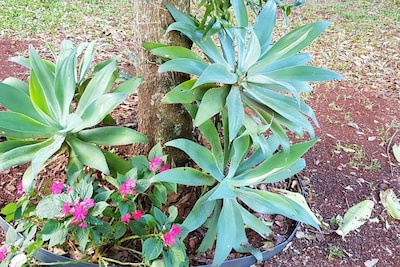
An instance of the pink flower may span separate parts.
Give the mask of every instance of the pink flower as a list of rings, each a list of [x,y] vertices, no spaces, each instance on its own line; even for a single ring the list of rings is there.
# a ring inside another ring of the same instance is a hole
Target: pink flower
[[[69,186],[67,188],[67,193],[70,193],[74,191],[73,187]]]
[[[140,220],[142,218],[143,214],[141,210],[137,210],[133,212],[132,213],[133,219],[136,220]]]
[[[17,184],[17,194],[19,194],[20,195],[24,193],[23,186],[22,182],[21,182]]]
[[[157,170],[161,165],[163,162],[163,160],[161,158],[157,157],[150,160],[149,170],[153,172]]]
[[[83,221],[77,225],[81,228],[86,228],[87,227],[87,223],[84,221]]]
[[[62,209],[62,213],[65,214],[66,214],[70,213],[71,209],[71,203],[67,202],[63,205]]]
[[[93,207],[94,207],[94,199],[89,198],[85,198],[81,203],[84,207],[85,209],[89,209]]]
[[[170,233],[174,235],[175,236],[179,236],[181,234],[181,230],[177,225],[173,224],[170,230]]]
[[[170,232],[166,232],[168,233],[163,234],[162,239],[163,237],[164,243],[165,245],[169,246],[173,246],[175,242],[175,236]]]
[[[64,184],[60,182],[57,181],[53,182],[53,183],[50,189],[50,190],[52,194],[60,194],[62,191],[64,187]]]
[[[5,246],[4,246],[0,248],[0,260],[4,260],[6,258],[8,251],[7,247]]]
[[[129,178],[126,182],[120,185],[120,193],[123,195],[132,194],[136,194],[136,191],[132,190],[136,185],[136,182],[134,180],[130,179]]]
[[[175,244],[175,237],[180,235],[181,234],[181,230],[178,226],[174,224],[171,228],[170,231],[164,234],[163,235],[164,244],[168,246],[171,246]]]
[[[159,171],[160,173],[165,171],[169,170],[169,169],[168,165],[163,165],[165,166],[161,167]]]
[[[129,223],[130,221],[130,217],[131,219],[130,213],[127,213],[121,217],[121,221],[125,223]]]
[[[88,214],[88,211],[82,203],[78,203],[80,204],[74,206],[74,210],[73,214],[74,218],[78,221],[81,221],[85,219],[87,214]]]

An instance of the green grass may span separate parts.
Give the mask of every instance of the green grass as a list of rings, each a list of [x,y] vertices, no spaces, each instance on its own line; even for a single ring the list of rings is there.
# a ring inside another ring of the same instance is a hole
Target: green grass
[[[68,1],[46,0],[0,0],[0,36],[4,36],[25,37],[39,34],[60,35],[67,35],[71,34],[78,35],[82,34],[95,37],[99,35],[106,27],[113,27],[128,34],[132,31],[131,22],[134,16],[133,7],[132,3],[128,0],[115,1],[111,0],[101,0],[103,1],[88,0],[80,1],[76,0]]]

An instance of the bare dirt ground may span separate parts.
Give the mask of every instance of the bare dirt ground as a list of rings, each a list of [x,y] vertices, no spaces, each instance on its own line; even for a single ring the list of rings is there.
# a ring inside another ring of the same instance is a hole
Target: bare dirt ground
[[[399,81],[387,81],[383,89],[379,90],[360,89],[352,86],[351,81],[337,82],[317,87],[307,100],[314,109],[320,124],[316,132],[320,140],[306,155],[307,167],[300,175],[306,186],[308,201],[312,209],[324,223],[325,228],[320,232],[306,226],[301,227],[292,243],[281,253],[265,263],[265,267],[272,266],[400,266],[400,224],[388,216],[380,201],[379,192],[393,187],[395,193],[400,197],[400,164],[394,159],[391,148],[395,143],[400,144],[400,89]],[[43,40],[24,40],[0,39],[0,81],[11,76],[27,80],[28,70],[8,61],[10,57],[27,54],[28,44],[33,43],[39,51],[46,51]],[[366,199],[372,199],[375,204],[371,219],[356,231],[351,232],[344,240],[334,232],[339,226],[335,223],[337,216],[343,216],[346,210],[355,204]],[[16,194],[16,185],[24,172],[19,168],[0,172],[0,207],[13,200]],[[124,104],[127,109],[134,109],[136,100],[132,98]],[[114,47],[114,51],[122,51],[126,47]],[[131,123],[135,123],[135,118],[126,118]],[[0,243],[5,238],[0,236]]]

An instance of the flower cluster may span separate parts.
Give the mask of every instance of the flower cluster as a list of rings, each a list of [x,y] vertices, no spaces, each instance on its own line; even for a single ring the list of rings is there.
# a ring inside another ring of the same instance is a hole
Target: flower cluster
[[[137,194],[135,193],[137,192],[132,189],[136,186],[136,182],[134,180],[130,179],[128,179],[125,183],[121,184],[119,189],[121,194],[121,195],[125,195],[132,194],[132,195]]]
[[[158,170],[160,172],[161,172],[165,171],[169,169],[168,165],[164,164],[165,165],[161,165],[164,163],[163,159],[159,157],[154,157],[156,158],[151,159],[149,165],[149,170],[153,172],[156,172]]]
[[[164,234],[163,235],[164,244],[168,246],[173,246],[175,243],[175,238],[181,234],[181,230],[177,225],[173,224],[170,230]]]
[[[143,215],[142,211],[140,210],[136,210],[136,211],[129,213],[129,212],[127,213],[121,217],[121,221],[125,223],[129,223],[133,217],[133,220],[137,221],[141,219]]]
[[[0,261],[5,259],[7,255],[8,251],[8,250],[6,246],[2,246],[1,248],[0,246]]]
[[[62,213],[67,216],[71,215],[75,218],[74,219],[71,223],[72,226],[77,225],[82,228],[86,228],[87,226],[87,222],[86,224],[85,219],[88,213],[90,208],[94,207],[94,199],[88,198],[87,198],[80,202],[80,198],[78,198],[73,202],[75,203],[65,202],[65,203],[62,208]]]

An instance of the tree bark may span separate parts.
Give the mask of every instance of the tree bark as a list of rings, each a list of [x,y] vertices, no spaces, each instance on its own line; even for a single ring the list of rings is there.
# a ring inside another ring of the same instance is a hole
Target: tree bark
[[[158,42],[170,45],[177,45],[191,48],[191,42],[178,33],[174,32],[166,33],[166,29],[174,21],[163,3],[166,2],[186,13],[190,11],[190,0],[169,0],[165,1],[157,0],[151,0],[149,4],[144,0],[134,0],[136,15],[134,25],[134,33],[135,47],[134,52],[138,59],[137,70],[138,74],[144,77],[144,84],[141,85],[138,91],[139,102],[138,103],[138,130],[149,138],[149,143],[144,146],[133,146],[133,152],[147,154],[150,149],[157,143],[163,144],[170,140],[178,138],[191,138],[193,129],[191,117],[181,105],[164,104],[161,102],[165,94],[178,84],[189,79],[188,75],[180,73],[158,73],[158,68],[161,62],[160,60],[152,55],[142,47],[143,41]],[[179,150],[168,148],[164,152],[168,154],[177,165],[183,165],[187,160],[187,156]]]

